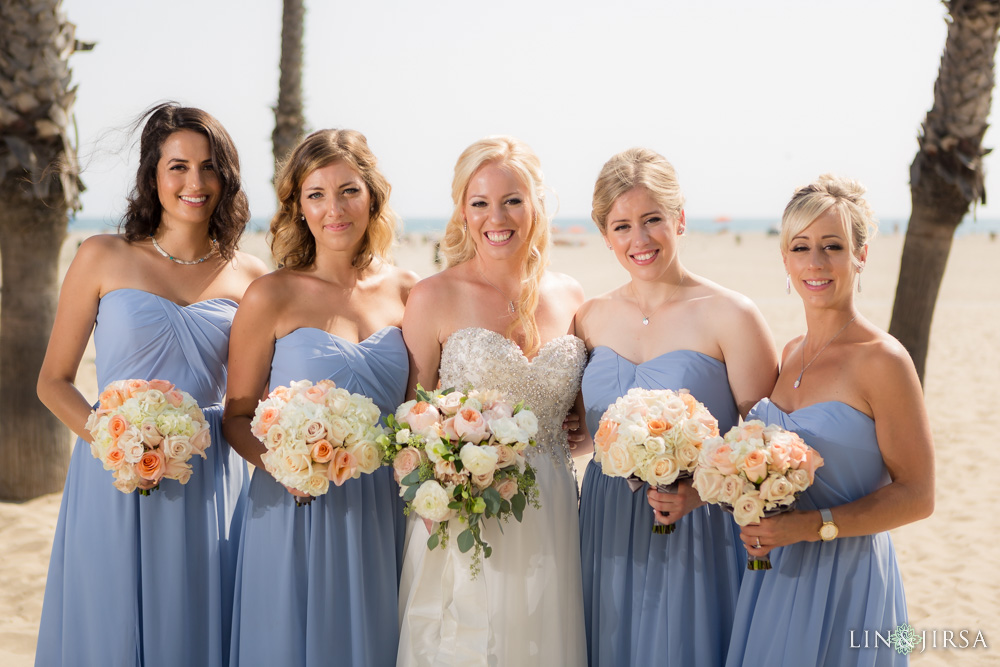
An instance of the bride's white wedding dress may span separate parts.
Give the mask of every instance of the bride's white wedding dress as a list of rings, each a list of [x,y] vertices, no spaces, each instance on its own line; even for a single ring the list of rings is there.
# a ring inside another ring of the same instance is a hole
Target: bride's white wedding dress
[[[577,485],[562,423],[577,395],[587,354],[583,342],[571,334],[550,340],[530,362],[515,343],[495,332],[480,328],[467,328],[452,334],[442,348],[440,376],[441,387],[499,389],[514,401],[523,399],[539,418],[538,446],[530,451],[527,458],[537,472],[541,509],[526,508],[521,524],[511,520],[500,529],[495,519],[484,523],[481,536],[493,547],[492,557],[483,559],[482,571],[475,580],[470,577],[470,553],[459,552],[454,534],[445,548],[427,549],[428,533],[421,519],[409,518],[399,596],[401,626],[397,666],[547,666],[572,667],[586,665],[580,556]]]

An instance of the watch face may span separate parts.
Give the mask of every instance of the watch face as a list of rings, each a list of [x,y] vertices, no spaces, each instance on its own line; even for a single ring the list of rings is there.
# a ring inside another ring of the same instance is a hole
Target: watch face
[[[836,525],[831,523],[832,524],[824,524],[821,528],[819,532],[820,536],[824,541],[828,541],[832,540],[836,537],[838,533],[838,529]]]

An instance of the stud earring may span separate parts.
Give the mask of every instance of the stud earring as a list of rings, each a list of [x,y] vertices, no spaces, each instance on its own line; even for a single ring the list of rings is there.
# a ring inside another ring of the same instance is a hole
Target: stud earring
[[[786,273],[786,294],[790,294],[791,293],[791,289],[790,274]]]
[[[300,215],[300,221],[302,222],[306,222],[304,215]]]

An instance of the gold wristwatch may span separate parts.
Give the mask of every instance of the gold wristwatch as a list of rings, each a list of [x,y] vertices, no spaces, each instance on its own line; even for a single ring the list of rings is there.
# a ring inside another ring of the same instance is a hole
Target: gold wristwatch
[[[834,523],[832,513],[829,509],[824,508],[819,510],[823,522],[818,532],[819,536],[822,541],[833,541],[838,535],[839,529],[836,523]]]

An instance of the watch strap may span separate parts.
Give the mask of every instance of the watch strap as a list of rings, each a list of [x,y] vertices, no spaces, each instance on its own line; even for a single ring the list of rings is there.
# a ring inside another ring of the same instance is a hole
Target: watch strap
[[[824,524],[829,523],[833,523],[833,518],[832,513],[828,508],[824,508],[819,510],[821,515],[822,520]]]

